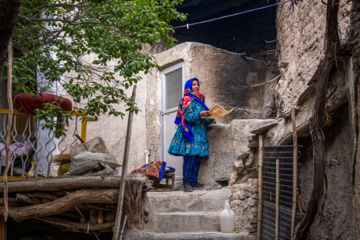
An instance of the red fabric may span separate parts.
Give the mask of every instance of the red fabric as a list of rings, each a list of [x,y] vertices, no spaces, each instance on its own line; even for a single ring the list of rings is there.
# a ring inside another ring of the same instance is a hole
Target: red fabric
[[[71,111],[72,109],[72,103],[69,99],[55,95],[51,94],[42,94],[42,96],[38,94],[37,95],[36,97],[32,97],[30,93],[24,95],[20,94],[14,97],[14,108],[18,109],[19,110],[23,110],[26,114],[30,115],[35,116],[36,114],[34,110],[37,109],[43,110],[43,104],[45,103],[54,102],[59,105],[62,110],[65,111]]]

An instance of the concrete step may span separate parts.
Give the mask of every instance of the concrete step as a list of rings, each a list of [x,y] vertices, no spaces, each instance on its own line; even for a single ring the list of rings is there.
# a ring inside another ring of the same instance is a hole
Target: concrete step
[[[223,210],[225,200],[229,200],[231,192],[230,186],[222,189],[208,191],[204,190],[196,190],[192,192],[175,191],[169,192],[148,192],[147,194],[151,205],[151,209],[153,213],[172,212],[201,211],[219,211]]]
[[[184,232],[168,233],[148,232],[142,231],[135,229],[130,229],[125,232],[123,239],[130,240],[138,240],[142,239],[151,240],[159,240],[157,239],[166,240],[185,239],[208,240],[255,240],[256,236],[245,233],[239,232],[241,233],[232,233],[210,232]]]
[[[146,228],[152,231],[157,232],[206,232],[208,231],[213,232],[220,231],[220,227],[219,212],[184,212],[162,213],[158,213],[154,214],[149,224]]]

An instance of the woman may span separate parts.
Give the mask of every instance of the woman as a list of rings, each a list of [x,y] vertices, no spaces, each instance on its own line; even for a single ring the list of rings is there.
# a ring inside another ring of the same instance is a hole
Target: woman
[[[210,116],[209,110],[205,103],[205,98],[200,92],[200,84],[198,78],[192,78],[186,82],[184,90],[185,90],[184,95],[179,105],[175,122],[178,126],[168,150],[169,154],[177,156],[183,156],[184,160],[183,167],[183,175],[184,191],[189,192],[193,191],[193,187],[201,187],[204,185],[197,181],[197,178],[202,157],[203,158],[209,158],[209,150],[206,131],[206,126],[212,123],[213,119],[203,118]]]

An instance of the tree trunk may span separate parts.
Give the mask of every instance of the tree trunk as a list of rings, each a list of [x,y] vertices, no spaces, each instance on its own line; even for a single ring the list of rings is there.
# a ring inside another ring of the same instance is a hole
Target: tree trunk
[[[2,90],[5,85],[3,81],[4,69],[4,63],[6,59],[6,54],[9,41],[12,35],[14,29],[16,25],[17,19],[19,12],[20,7],[22,0],[0,0],[0,90],[1,88]]]
[[[67,190],[83,188],[99,187],[104,188],[118,188],[121,182],[121,178],[112,176],[109,177],[95,176],[88,177],[84,176],[75,177],[47,178],[40,179],[22,180],[17,181],[13,180],[8,183],[8,192],[27,192],[50,191],[52,192],[60,190]],[[127,179],[131,180],[135,180],[143,182],[148,183],[148,181],[146,177],[142,175],[141,176],[132,174],[127,175]],[[0,185],[0,191],[3,191],[3,185]]]
[[[95,231],[100,232],[111,232],[114,225],[114,222],[109,222],[101,224],[82,223],[78,223],[70,221],[65,220],[60,218],[52,217],[44,217],[40,218],[36,218],[36,219],[64,228],[69,231],[76,232],[85,232],[89,229],[89,232]]]
[[[316,94],[316,100],[313,113],[313,117],[311,119],[311,134],[313,145],[314,168],[313,181],[313,188],[306,215],[300,225],[296,234],[296,239],[306,239],[309,232],[310,228],[318,214],[321,213],[323,203],[324,193],[325,167],[325,136],[324,132],[325,124],[324,120],[327,94],[328,84],[332,72],[337,64],[337,58],[339,55],[338,23],[337,18],[338,14],[339,0],[329,0],[327,7],[327,9],[325,43],[325,56],[320,63],[319,68],[319,78],[317,79]]]
[[[87,189],[85,190],[80,190],[76,191],[56,200],[50,202],[28,206],[23,207],[9,208],[9,217],[13,218],[16,221],[21,221],[30,218],[37,218],[54,215],[67,211],[81,204],[88,203],[97,203],[112,204],[117,202],[118,195],[119,189]],[[4,214],[4,208],[0,206],[0,214]]]

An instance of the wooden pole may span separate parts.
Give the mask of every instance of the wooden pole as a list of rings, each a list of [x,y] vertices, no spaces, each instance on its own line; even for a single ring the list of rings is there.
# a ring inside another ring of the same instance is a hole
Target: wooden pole
[[[278,240],[279,238],[279,200],[280,184],[280,180],[279,163],[279,159],[277,159],[276,162],[276,215],[275,232],[275,240]]]
[[[5,240],[7,239],[6,234],[6,222],[5,222],[3,217],[1,215],[0,218],[0,240]]]
[[[124,200],[125,181],[127,170],[129,152],[130,146],[131,132],[132,128],[133,112],[129,112],[128,122],[126,136],[124,154],[122,168],[121,182],[120,185],[118,201],[117,212],[115,221],[113,237],[112,239],[115,240],[119,240],[120,236],[121,226],[122,211]],[[136,86],[135,84],[133,89],[132,96],[132,100],[135,101],[136,95]]]
[[[9,109],[7,126],[6,133],[6,140],[5,144],[6,156],[6,165],[3,178],[4,182],[4,203],[5,209],[3,217],[4,217],[4,221],[6,222],[8,217],[8,181],[7,177],[9,169],[9,162],[11,157],[10,150],[10,144],[11,130],[13,118],[13,112],[12,91],[12,70],[13,54],[13,50],[12,46],[11,39],[9,40],[8,49],[8,76],[7,89],[8,101]]]
[[[259,165],[258,184],[258,216],[257,235],[257,239],[260,240],[261,238],[261,229],[262,211],[262,179],[263,161],[263,136],[261,135],[259,135]]]
[[[296,209],[297,189],[297,165],[298,149],[297,136],[296,127],[296,123],[295,108],[292,108],[291,113],[292,122],[293,136],[293,196],[292,209],[291,228],[291,239],[295,239],[295,219]]]

